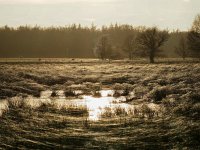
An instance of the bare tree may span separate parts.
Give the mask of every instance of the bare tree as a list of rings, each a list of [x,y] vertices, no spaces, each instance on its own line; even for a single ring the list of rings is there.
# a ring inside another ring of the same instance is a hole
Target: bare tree
[[[188,48],[186,40],[186,38],[182,35],[179,40],[178,46],[175,47],[175,52],[180,56],[183,58],[184,61],[186,57],[187,57],[188,53]]]
[[[123,49],[128,55],[129,59],[132,60],[135,52],[136,50],[136,35],[128,35],[126,39],[125,40],[124,44]]]
[[[193,22],[193,24],[191,30],[189,31],[187,39],[188,39],[188,44],[189,48],[192,52],[195,57],[198,56],[196,57],[200,57],[200,14],[196,16]]]
[[[162,31],[160,30],[156,27],[152,27],[152,28],[145,29],[145,30],[141,32],[137,38],[137,42],[139,49],[144,51],[141,53],[145,54],[144,53],[149,57],[150,63],[154,63],[155,54],[159,52],[160,48],[168,39],[169,35],[167,30]]]
[[[110,59],[112,52],[112,48],[110,40],[108,36],[109,35],[103,35],[98,41],[94,49],[94,52],[97,57],[103,60],[106,59]]]

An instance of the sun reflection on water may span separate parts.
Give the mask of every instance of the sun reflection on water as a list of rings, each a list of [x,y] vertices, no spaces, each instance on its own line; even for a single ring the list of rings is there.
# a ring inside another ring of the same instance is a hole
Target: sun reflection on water
[[[38,108],[39,107],[43,104],[54,104],[52,105],[58,109],[58,110],[62,108],[66,109],[70,106],[83,107],[87,107],[88,111],[88,119],[93,121],[97,121],[101,119],[101,115],[109,108],[110,112],[111,111],[118,109],[120,112],[120,109],[128,113],[128,112],[135,113],[134,109],[137,109],[142,106],[136,105],[132,105],[127,103],[123,103],[126,99],[126,97],[122,96],[117,98],[113,97],[114,93],[114,90],[106,90],[108,89],[99,91],[101,97],[96,97],[89,95],[83,95],[79,98],[69,98],[65,96],[64,91],[60,90],[58,91],[54,91],[56,92],[56,96],[52,97],[52,91],[50,90],[45,91],[41,92],[41,94],[40,98],[36,98],[30,96],[24,99],[20,99],[20,103],[22,100],[26,107],[30,107],[32,109]],[[0,115],[1,117],[2,113],[8,110],[8,101],[1,101],[0,106]],[[155,110],[155,109],[159,110],[159,106],[155,104],[151,103],[147,105],[149,107]],[[80,94],[83,91],[74,91],[76,94],[76,92]],[[19,101],[19,98],[17,98],[17,102]],[[13,103],[16,103],[14,100]]]
[[[67,106],[73,106],[82,107],[83,106],[87,107],[89,115],[88,119],[91,120],[96,121],[94,120],[99,120],[103,111],[105,110],[105,108],[109,107],[112,109],[119,106],[126,109],[132,105],[121,103],[115,103],[121,101],[122,101],[126,98],[122,97],[116,98],[113,97],[114,91],[115,90],[102,90],[98,92],[101,94],[101,97],[94,97],[90,95],[82,95],[82,98],[80,99],[70,99],[70,100],[66,97],[65,96],[63,91],[57,91],[55,92],[59,95],[55,98],[52,98],[52,100],[55,106],[59,108]],[[40,99],[48,99],[51,97],[52,91],[48,90],[41,93],[41,95]],[[80,91],[73,91],[76,93],[83,93]]]

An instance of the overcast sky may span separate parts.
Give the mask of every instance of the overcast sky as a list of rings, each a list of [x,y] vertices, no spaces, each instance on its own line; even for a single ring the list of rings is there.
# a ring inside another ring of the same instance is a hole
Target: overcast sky
[[[90,25],[93,23],[99,26],[103,25],[107,25],[111,23],[127,24],[131,24],[135,26],[143,25],[148,26],[152,26],[156,25],[162,28],[169,28],[170,30],[174,29],[187,30],[189,29],[195,16],[200,12],[200,0],[0,0],[0,26],[7,25],[15,27],[21,25],[26,25],[57,26],[63,26],[74,23],[80,23],[84,25]]]

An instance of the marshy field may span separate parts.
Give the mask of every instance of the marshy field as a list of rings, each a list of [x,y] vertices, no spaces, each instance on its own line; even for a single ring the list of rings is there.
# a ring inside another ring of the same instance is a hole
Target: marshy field
[[[200,67],[199,62],[186,61],[182,62],[169,61],[153,64],[148,64],[142,61],[114,61],[80,60],[74,59],[67,61],[59,60],[55,61],[50,61],[41,59],[37,60],[14,60],[1,60],[0,65],[0,149],[120,149],[189,149],[200,149]]]

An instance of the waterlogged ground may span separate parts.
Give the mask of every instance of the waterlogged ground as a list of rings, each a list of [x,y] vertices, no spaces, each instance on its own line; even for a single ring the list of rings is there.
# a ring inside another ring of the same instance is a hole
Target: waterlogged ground
[[[37,98],[32,96],[29,96],[25,98],[19,97],[15,97],[8,100],[5,100],[1,102],[1,109],[0,107],[1,114],[5,111],[9,111],[9,102],[13,103],[19,103],[23,102],[28,108],[33,109],[37,109],[43,105],[54,106],[54,108],[60,110],[60,109],[79,108],[85,108],[87,112],[87,119],[91,121],[97,121],[101,120],[106,117],[111,117],[112,113],[114,115],[115,111],[120,111],[121,115],[130,115],[134,116],[139,115],[141,108],[145,106],[146,107],[152,110],[152,113],[154,113],[158,115],[160,111],[160,106],[151,102],[140,102],[140,104],[132,104],[126,103],[126,98],[128,98],[124,96],[114,97],[115,92],[113,91],[115,90],[100,90],[98,96],[89,95],[79,95],[79,97],[72,97],[70,98],[65,96],[64,91],[60,90],[59,91],[55,91],[56,95],[52,96],[53,95],[53,91],[48,90],[46,91],[42,91],[40,95],[41,96]],[[81,91],[74,91],[75,94],[85,94]],[[134,97],[134,94],[130,94],[131,97]],[[145,115],[147,114],[143,114],[141,115]]]
[[[126,62],[97,62],[93,60],[91,61],[86,61],[62,63],[49,63],[45,62],[35,63],[31,62],[21,63],[0,63],[0,104],[0,147],[3,149],[15,148],[22,149],[53,149],[57,148],[72,149],[173,149],[200,149],[200,117],[200,67],[199,63],[165,63],[149,65],[149,64],[134,62],[130,63]]]

